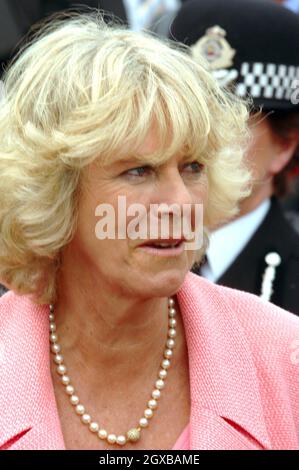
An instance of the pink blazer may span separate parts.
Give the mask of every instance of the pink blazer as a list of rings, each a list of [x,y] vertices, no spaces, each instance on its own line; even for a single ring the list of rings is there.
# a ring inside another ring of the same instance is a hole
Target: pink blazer
[[[178,294],[178,298],[185,328],[189,358],[191,404],[190,427],[190,449],[299,449],[299,318],[250,294],[215,285],[189,272]],[[38,306],[32,303],[29,296],[18,296],[10,291],[0,299],[0,449],[65,449],[50,373],[48,318],[48,305]]]

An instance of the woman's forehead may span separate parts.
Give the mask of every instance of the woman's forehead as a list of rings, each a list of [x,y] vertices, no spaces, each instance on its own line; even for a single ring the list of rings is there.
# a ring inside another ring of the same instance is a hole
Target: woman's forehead
[[[172,140],[172,136],[170,132],[166,139],[162,139],[158,129],[156,126],[152,126],[147,133],[142,141],[136,145],[135,142],[126,142],[123,147],[113,153],[110,157],[101,161],[101,156],[97,160],[99,165],[105,167],[112,166],[125,166],[131,164],[133,165],[141,162],[158,166],[175,157],[179,157],[189,155],[187,148],[187,145],[183,144],[177,149],[175,149],[174,155],[170,155],[167,151],[171,144]]]

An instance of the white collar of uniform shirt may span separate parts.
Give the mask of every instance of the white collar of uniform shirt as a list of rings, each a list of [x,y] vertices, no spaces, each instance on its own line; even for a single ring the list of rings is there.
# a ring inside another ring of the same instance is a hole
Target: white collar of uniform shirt
[[[266,199],[254,210],[249,213],[244,215],[216,230],[210,234],[210,243],[206,253],[207,259],[207,263],[201,267],[201,275],[215,283],[229,267],[242,251],[249,241],[266,216],[270,208],[270,199]]]

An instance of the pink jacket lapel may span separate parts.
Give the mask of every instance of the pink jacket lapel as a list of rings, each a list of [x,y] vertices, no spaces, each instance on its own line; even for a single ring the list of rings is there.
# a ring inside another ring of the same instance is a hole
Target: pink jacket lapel
[[[225,303],[225,299],[220,296],[209,282],[203,279],[199,282],[198,278],[190,272],[178,294],[178,298],[182,313],[188,347],[191,399],[190,438],[191,449],[221,449],[270,448],[270,443],[264,420],[258,381],[255,371],[255,366],[249,346],[243,330],[235,315]]]
[[[3,328],[4,336],[2,343],[5,347],[0,364],[0,400],[1,406],[0,429],[0,448],[21,449],[56,449],[64,448],[64,444],[59,421],[49,365],[49,348],[48,331],[49,326],[47,306],[38,306],[29,301],[29,297],[19,296],[9,293],[6,308],[11,306],[10,312],[6,313],[4,320],[8,324]]]

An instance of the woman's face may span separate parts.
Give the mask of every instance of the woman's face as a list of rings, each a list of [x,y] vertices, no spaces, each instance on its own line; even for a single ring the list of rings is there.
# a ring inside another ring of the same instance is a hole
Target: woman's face
[[[251,115],[249,122],[249,126],[252,139],[246,157],[250,168],[253,174],[253,178],[257,185],[259,185],[268,180],[273,176],[271,173],[271,164],[276,152],[276,145],[277,143],[272,132],[269,124],[265,116],[259,116]]]
[[[177,291],[195,260],[195,250],[185,250],[183,240],[177,247],[159,248],[157,238],[161,238],[161,231],[158,236],[149,234],[150,225],[149,214],[150,204],[177,204],[183,210],[183,204],[192,205],[192,229],[194,229],[194,204],[205,204],[208,186],[205,169],[199,164],[189,159],[184,155],[175,155],[165,163],[155,167],[148,164],[146,156],[155,150],[158,143],[153,130],[145,140],[139,153],[144,156],[144,161],[130,161],[123,158],[108,164],[103,168],[93,163],[87,169],[82,196],[79,205],[78,229],[68,248],[74,254],[74,258],[87,267],[89,275],[102,283],[107,285],[121,295],[139,296],[143,297],[154,296],[160,297],[171,295]],[[143,239],[134,239],[126,234],[125,238],[118,238],[119,225],[125,224],[127,230],[134,216],[125,217],[125,207],[119,207],[119,195],[127,208],[137,203],[146,209],[146,215],[140,218],[141,223],[147,221],[147,233]],[[96,215],[96,208],[101,204],[108,204],[116,215],[115,226],[110,225],[110,238],[98,239],[97,224],[101,218]],[[170,215],[170,236],[162,242],[171,244],[172,230],[175,216],[167,210]],[[183,230],[178,237],[183,238]]]
[[[288,140],[279,138],[273,131],[265,114],[251,115],[249,122],[249,127],[251,135],[251,142],[248,148],[245,156],[247,165],[251,171],[253,182],[252,191],[249,197],[241,201],[240,207],[241,211],[240,215],[250,212],[266,199],[272,196],[274,192],[273,180],[274,176],[280,172],[287,164],[292,157],[297,144],[295,140]]]

